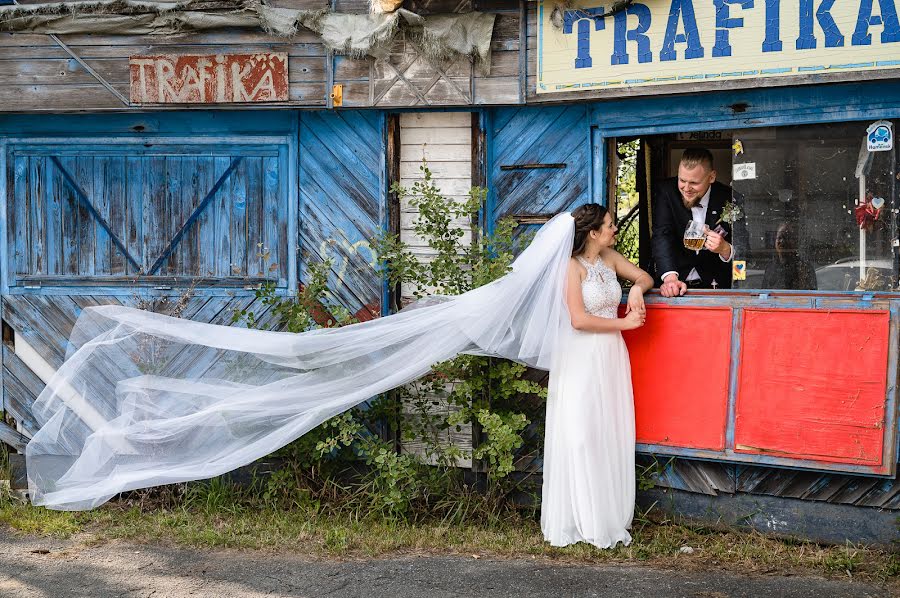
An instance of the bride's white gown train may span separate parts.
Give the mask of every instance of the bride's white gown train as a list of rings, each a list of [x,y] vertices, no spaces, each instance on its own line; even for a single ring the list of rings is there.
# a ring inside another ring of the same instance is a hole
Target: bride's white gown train
[[[576,330],[559,346],[550,374],[546,421],[541,523],[544,538],[556,547],[583,541],[604,549],[620,543],[629,544],[635,497],[635,436],[633,399],[629,355],[620,332],[601,333],[581,332]],[[589,272],[581,285],[586,312],[608,318],[616,318],[622,294],[615,272],[599,260],[594,265],[580,259]]]

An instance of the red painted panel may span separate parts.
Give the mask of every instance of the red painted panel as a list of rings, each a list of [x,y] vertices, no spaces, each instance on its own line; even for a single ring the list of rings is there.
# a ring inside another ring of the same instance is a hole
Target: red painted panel
[[[636,434],[638,442],[700,449],[723,450],[725,445],[732,321],[732,310],[728,307],[681,307],[662,305],[649,305],[645,327],[624,333],[631,360],[635,399]]]
[[[794,457],[828,462],[881,465],[884,433],[889,327],[889,312],[877,310],[858,311],[848,310],[833,311],[744,309],[740,369],[736,407],[735,446],[736,452]]]

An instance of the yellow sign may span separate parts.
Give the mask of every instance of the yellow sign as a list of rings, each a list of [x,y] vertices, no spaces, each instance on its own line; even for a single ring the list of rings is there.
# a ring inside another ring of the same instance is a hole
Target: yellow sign
[[[896,0],[649,0],[631,4],[609,16],[605,14],[616,3],[612,0],[568,2],[541,0],[538,5],[537,93],[760,78],[900,68],[900,23]]]
[[[733,260],[732,281],[741,281],[746,280],[746,262],[742,260]]]

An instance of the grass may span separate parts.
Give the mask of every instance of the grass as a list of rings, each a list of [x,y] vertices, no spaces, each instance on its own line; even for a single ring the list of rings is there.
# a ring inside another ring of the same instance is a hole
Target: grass
[[[632,545],[604,551],[582,544],[556,549],[544,542],[536,518],[513,513],[488,520],[478,517],[451,525],[433,517],[412,523],[368,515],[357,509],[326,508],[315,502],[290,508],[242,505],[226,482],[207,486],[188,486],[176,507],[145,503],[142,499],[119,500],[94,511],[73,513],[52,511],[17,502],[9,497],[0,498],[0,525],[25,534],[68,538],[91,545],[120,539],[140,543],[167,543],[200,548],[233,548],[289,552],[310,557],[365,558],[402,554],[458,554],[476,557],[552,559],[572,563],[644,563],[663,568],[728,570],[740,573],[818,574],[830,577],[848,578],[894,586],[900,585],[900,558],[896,554],[855,545],[823,546],[808,542],[772,538],[752,531],[721,530],[676,522],[653,513],[639,513],[634,522]],[[694,548],[691,554],[681,553],[682,546]]]

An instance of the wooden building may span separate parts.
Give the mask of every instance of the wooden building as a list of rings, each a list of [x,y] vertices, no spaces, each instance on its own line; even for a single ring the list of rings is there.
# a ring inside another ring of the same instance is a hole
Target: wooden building
[[[388,193],[391,182],[413,179],[424,156],[446,194],[459,197],[474,183],[489,188],[485,228],[509,215],[532,227],[553,214],[593,200],[615,206],[622,146],[635,146],[641,263],[650,265],[653,181],[673,175],[681,149],[701,145],[712,149],[722,179],[740,196],[750,237],[732,290],[696,291],[673,301],[652,295],[647,327],[628,335],[634,370],[639,451],[671,461],[646,499],[696,517],[708,516],[826,540],[893,541],[900,502],[897,384],[900,317],[898,286],[898,146],[890,142],[900,119],[900,30],[894,0],[856,1],[825,11],[801,10],[812,3],[663,0],[624,3],[611,15],[611,2],[435,0],[409,0],[403,7],[421,15],[478,11],[492,16],[489,71],[465,57],[449,62],[437,60],[401,25],[386,55],[351,57],[327,46],[316,32],[302,28],[292,37],[277,37],[249,25],[169,35],[14,31],[0,24],[0,278],[2,282],[2,441],[20,450],[35,427],[28,407],[65,357],[67,335],[82,307],[108,302],[135,304],[178,296],[187,285],[196,285],[183,316],[222,324],[254,301],[254,286],[270,278],[287,294],[301,283],[310,260],[334,257],[331,285],[340,301],[363,320],[388,311],[388,291],[376,271],[369,241],[382,227],[408,236],[412,213]],[[210,87],[211,101],[178,100],[187,80],[177,68],[201,59],[250,72],[265,55],[271,71],[238,90]],[[796,231],[797,248],[815,275],[815,284],[766,286],[785,225]],[[364,14],[369,8],[357,0],[272,0],[271,7]],[[168,72],[153,59],[171,61],[173,92],[153,84],[135,90],[137,76]]]

